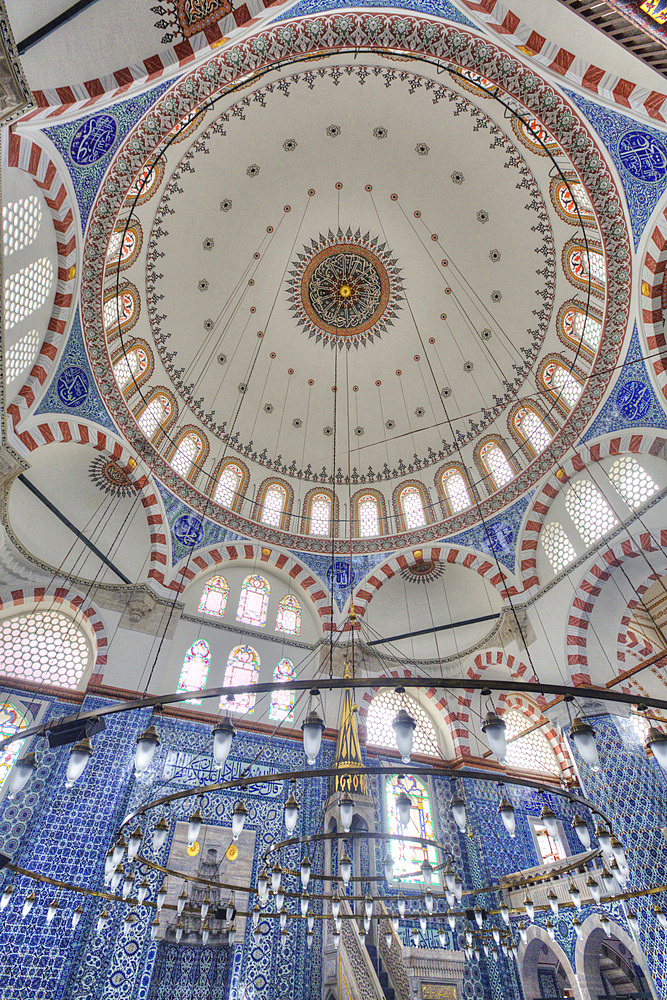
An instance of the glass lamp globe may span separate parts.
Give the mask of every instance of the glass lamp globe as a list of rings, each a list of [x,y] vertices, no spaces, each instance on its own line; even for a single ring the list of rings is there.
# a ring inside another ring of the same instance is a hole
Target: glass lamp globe
[[[573,919],[572,924],[577,938],[581,938],[582,934],[582,927],[581,923],[576,916]]]
[[[464,800],[459,794],[455,793],[451,801],[452,811],[457,827],[461,832],[465,832],[467,825],[466,805]]]
[[[394,913],[394,914],[391,918],[391,922],[392,928],[397,934],[400,926],[400,922],[398,913]]]
[[[115,869],[122,861],[125,851],[127,845],[125,839],[121,833],[114,844],[112,855],[112,864]]]
[[[57,913],[59,905],[57,899],[53,899],[50,903],[47,909],[46,920],[46,924],[51,924],[53,921]]]
[[[495,925],[492,929],[492,936],[494,941],[496,945],[500,945],[500,931]]]
[[[499,717],[495,711],[489,711],[486,716],[481,728],[486,738],[490,748],[497,758],[501,763],[505,762],[507,752],[506,727],[504,720]]]
[[[352,798],[347,792],[343,792],[339,801],[341,825],[344,832],[349,832],[353,821],[353,817],[354,803]]]
[[[163,814],[157,822],[153,830],[152,837],[152,842],[153,850],[157,852],[163,847],[166,842],[169,829],[165,816]]]
[[[577,750],[585,762],[592,766],[599,765],[599,760],[595,737],[595,731],[589,723],[577,716],[573,721],[570,728],[570,735]]]
[[[598,882],[591,876],[589,876],[586,881],[587,887],[594,902],[599,904],[601,897],[601,890]]]
[[[345,852],[339,863],[339,871],[344,884],[347,886],[350,880],[352,872],[352,862]]]
[[[262,902],[266,901],[268,890],[268,877],[265,869],[262,869],[257,879],[257,892],[259,897]]]
[[[559,910],[559,902],[557,897],[553,890],[550,890],[547,895],[547,900],[551,909],[552,913],[557,917]]]
[[[456,900],[460,903],[462,899],[463,889],[463,884],[462,880],[457,873],[454,877],[454,893]]]
[[[499,813],[505,828],[511,839],[515,837],[516,825],[515,810],[512,804],[507,798],[503,796],[498,809]]]
[[[391,724],[395,734],[397,747],[404,763],[409,763],[413,747],[414,732],[416,725],[415,719],[402,708],[400,708]]]
[[[614,834],[612,834],[610,844],[613,856],[620,868],[627,868],[627,860],[622,843]]]
[[[607,854],[611,854],[611,833],[599,822],[596,828],[595,835],[603,851]]]
[[[231,923],[234,919],[236,913],[235,896],[235,892],[232,890],[231,894],[226,906],[225,914],[225,918],[227,923]]]
[[[308,885],[310,878],[312,868],[312,864],[308,855],[304,855],[301,861],[300,868],[300,877],[303,890],[305,891]]]
[[[123,899],[127,899],[130,895],[133,889],[134,885],[134,875],[129,871],[125,876],[123,881],[122,890],[122,895]]]
[[[159,912],[162,908],[166,899],[167,893],[165,887],[161,887],[156,896],[156,907]]]
[[[534,922],[535,911],[534,904],[531,897],[527,894],[524,899],[524,907],[525,907],[527,916],[530,922]]]
[[[339,949],[340,939],[340,933],[336,932],[333,933],[332,938],[333,944],[335,949]]]
[[[192,848],[199,836],[201,829],[203,818],[199,808],[197,808],[189,818],[188,829],[188,846]]]
[[[331,904],[331,909],[334,920],[338,918],[340,912],[341,902],[336,885],[336,889],[332,897]]]
[[[92,744],[88,737],[85,737],[74,745],[70,751],[66,775],[66,787],[71,788],[78,779],[80,778],[89,762],[93,752]]]
[[[425,935],[427,930],[427,920],[425,915],[421,914],[419,920],[421,932]]]
[[[150,765],[161,742],[158,734],[154,726],[150,725],[144,731],[137,739],[134,762],[136,773],[143,773]]]
[[[545,922],[545,928],[551,939],[555,942],[555,930],[554,926],[548,918]]]
[[[367,892],[364,902],[365,915],[369,918],[373,916],[373,898]]]
[[[314,932],[309,930],[306,935],[307,947],[310,951],[312,949],[314,938]]]
[[[525,944],[527,943],[527,929],[525,925],[521,923],[518,928],[521,941]]]
[[[204,923],[202,927],[202,942],[205,946],[208,941],[210,932],[208,923]]]
[[[281,930],[285,928],[287,923],[287,911],[283,905],[279,913],[279,922]]]
[[[483,913],[479,907],[474,907],[474,918],[478,926],[481,930],[483,923]]]
[[[313,932],[315,920],[315,916],[312,909],[309,909],[306,919],[307,919],[307,924],[308,932]]]
[[[100,914],[97,921],[96,928],[96,932],[99,936],[103,931],[108,923],[109,919],[109,915],[105,908]]]
[[[8,781],[10,796],[16,795],[23,790],[37,768],[36,758],[34,753],[27,753],[17,761],[10,773]]]
[[[254,929],[258,927],[259,920],[261,913],[259,905],[255,904],[252,910],[252,925]]]
[[[447,888],[450,892],[454,892],[455,881],[455,874],[450,864],[445,868],[444,875],[445,881]]]
[[[499,908],[501,916],[505,924],[509,926],[510,922],[510,916],[509,909],[506,903],[502,902]]]
[[[232,723],[229,718],[225,717],[212,729],[213,739],[213,751],[215,763],[219,769],[223,767],[229,754],[236,731]]]
[[[580,815],[576,814],[572,822],[572,827],[584,849],[589,850],[591,846],[591,839],[590,832],[586,823]]]
[[[203,922],[206,918],[210,908],[210,900],[207,895],[203,900],[200,909],[201,919]],[[257,912],[259,913],[259,909],[256,905]],[[254,917],[254,909],[253,911],[253,919]]]
[[[314,708],[309,713],[302,725],[304,751],[309,764],[314,765],[320,750],[323,732],[325,728],[325,723]]]
[[[292,792],[286,801],[283,808],[284,814],[284,820],[286,831],[290,835],[294,832],[299,818],[299,804]]]
[[[397,906],[400,917],[403,918],[405,917],[406,909],[406,902],[405,898],[402,893],[400,893],[397,902]]]
[[[71,922],[72,930],[76,930],[81,918],[83,911],[83,907],[79,904],[75,909],[72,914]]]
[[[456,916],[453,911],[449,910],[447,913],[447,921],[449,925],[451,931],[454,931],[456,926]]]
[[[143,835],[140,827],[139,826],[131,833],[128,843],[128,858],[131,862],[136,857],[140,848]]]
[[[36,900],[36,896],[33,890],[25,899],[22,908],[21,914],[24,919],[30,912],[33,907]]]
[[[240,798],[236,803],[232,815],[232,836],[234,841],[238,840],[243,830],[248,813],[248,809]]]
[[[367,932],[365,927],[360,927],[359,930],[359,938],[362,946],[364,945],[366,940]]]
[[[281,888],[275,893],[275,897],[276,909],[278,912],[283,907],[285,896],[285,891]]]
[[[289,936],[286,927],[281,929],[280,934],[280,938],[281,950],[286,950],[287,946],[289,942]]]
[[[396,798],[396,808],[398,820],[403,828],[405,828],[409,825],[411,813],[412,801],[409,795],[403,790],[401,790]]]
[[[391,931],[387,931],[386,933],[385,931],[385,944],[388,951],[391,947],[392,941],[392,936]]]
[[[417,947],[419,943],[419,934],[417,930],[415,929],[412,933],[412,942],[415,947]]]
[[[143,903],[147,897],[149,892],[150,886],[145,878],[140,884],[137,891],[137,898],[139,903]]]
[[[430,915],[434,912],[434,904],[435,902],[434,897],[430,889],[427,889],[424,896],[424,902],[427,913]]]
[[[541,810],[540,817],[544,825],[549,836],[553,839],[558,839],[558,824],[556,815],[550,807],[545,804]]]
[[[424,883],[427,886],[431,886],[433,882],[433,867],[431,863],[426,859],[425,859],[420,866]]]
[[[443,949],[446,948],[447,942],[447,932],[441,924],[438,931],[438,937],[440,945]]]
[[[667,915],[661,907],[655,907],[655,913],[659,924],[663,930],[667,929]]]
[[[152,922],[150,926],[150,934],[151,940],[156,940],[160,925],[160,921],[158,917]]]
[[[395,862],[393,857],[390,853],[385,856],[384,865],[384,870],[385,880],[390,883],[394,877]]]
[[[179,944],[183,936],[184,928],[181,921],[179,920],[176,925],[175,936],[177,944],[178,942]]]
[[[14,893],[14,888],[10,883],[4,890],[0,898],[0,910],[4,910],[8,905],[12,898]]]
[[[274,893],[279,891],[281,885],[282,875],[282,867],[277,862],[271,870],[271,888]]]
[[[305,918],[307,914],[310,907],[311,898],[308,892],[304,891],[301,895],[300,900],[300,906],[301,914],[302,918]]]
[[[180,917],[183,912],[185,905],[187,901],[187,894],[184,885],[177,899],[177,915]]]
[[[599,919],[602,927],[606,936],[610,938],[612,934],[612,929],[611,924],[609,920],[606,915],[602,914]]]
[[[634,936],[639,932],[639,922],[636,914],[632,909],[627,911],[626,919],[629,927]]]

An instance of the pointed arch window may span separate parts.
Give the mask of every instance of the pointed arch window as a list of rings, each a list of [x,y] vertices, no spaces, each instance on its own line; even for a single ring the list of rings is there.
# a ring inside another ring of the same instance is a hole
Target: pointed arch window
[[[569,411],[573,408],[579,399],[583,390],[583,385],[564,364],[553,359],[545,365],[541,374],[541,379],[544,386],[551,394],[559,404]]]
[[[592,292],[599,297],[604,297],[606,285],[606,267],[603,254],[599,245],[593,244],[589,241],[588,250],[582,241],[575,238],[569,242],[564,251],[563,256],[564,269],[569,281],[577,287],[586,291],[590,285]]]
[[[107,250],[106,264],[109,269],[109,273],[125,269],[135,262],[141,249],[143,235],[139,221],[134,219],[125,227],[125,221],[119,224],[118,228],[112,233]]]
[[[428,839],[434,837],[434,830],[431,805],[427,787],[422,781],[411,775],[388,776],[385,787],[386,815],[388,831],[393,834]],[[388,845],[395,863],[394,878],[404,879],[407,874],[412,873],[406,881],[419,883],[424,881],[420,869],[422,864],[426,859],[433,865],[437,864],[435,847],[423,847],[416,843],[399,840],[391,840]],[[396,801],[401,791],[407,793],[412,801],[410,821],[407,827],[403,827],[398,818],[396,805]],[[436,885],[440,885],[440,874],[434,870],[432,882]]]
[[[602,324],[601,319],[593,309],[578,301],[572,300],[561,309],[558,318],[558,332],[561,340],[576,350],[581,346],[587,357],[593,357],[598,349],[602,334]]]
[[[140,346],[134,346],[124,354],[114,363],[113,370],[115,379],[120,390],[123,391],[132,383],[138,383],[144,373],[148,371],[149,361],[148,354],[144,348]]]
[[[5,739],[27,729],[29,724],[29,718],[12,701],[5,701],[0,707],[0,739]],[[12,743],[0,750],[0,787],[3,785],[13,765],[19,756],[23,745],[23,739]]]
[[[299,635],[301,630],[301,606],[298,600],[292,595],[287,595],[279,602],[276,621],[276,631],[291,635]]]
[[[160,430],[164,430],[173,413],[173,404],[166,394],[157,392],[153,395],[139,415],[138,422],[139,427],[147,439],[153,441]]]
[[[332,501],[330,496],[325,493],[317,493],[312,496],[310,503],[309,534],[322,537],[331,535],[332,513]]]
[[[614,514],[602,493],[590,479],[580,479],[570,485],[565,497],[565,504],[567,512],[587,547],[594,544],[618,523]]]
[[[627,504],[634,509],[640,506],[658,491],[658,485],[633,456],[625,455],[617,459],[612,465],[609,471],[610,480]]]
[[[374,537],[380,535],[380,520],[379,501],[374,495],[368,494],[360,497],[357,502],[358,520],[358,529],[360,537]]]
[[[137,321],[139,313],[138,301],[138,294],[134,286],[128,283],[120,291],[118,295],[112,294],[105,299],[103,307],[103,323],[105,332],[112,341],[116,336],[129,331]]]
[[[294,718],[295,692],[291,690],[287,691],[273,690],[269,715],[270,720],[282,722],[292,722]],[[282,683],[296,679],[296,672],[293,662],[287,658],[283,658],[279,662],[274,671],[273,679],[274,683]]]
[[[269,485],[264,494],[261,512],[261,523],[274,527],[281,527],[286,509],[288,496],[287,491],[282,485],[275,483]]]
[[[125,204],[140,205],[150,200],[160,185],[164,176],[165,168],[164,161],[161,157],[152,166],[144,165],[139,173],[130,185],[125,200]]]
[[[415,486],[408,485],[402,488],[398,495],[398,500],[399,508],[404,524],[406,530],[411,530],[425,526],[427,522],[422,495],[420,490]]]
[[[533,452],[537,455],[544,451],[551,442],[552,437],[541,416],[530,407],[524,406],[517,409],[513,418],[515,427],[520,437],[529,444]]]
[[[172,467],[178,474],[187,479],[192,474],[193,470],[200,459],[204,450],[204,441],[198,433],[194,432],[188,432],[179,442],[170,463]]]
[[[514,471],[504,451],[496,440],[492,440],[485,443],[479,451],[479,458],[494,487],[498,489],[504,486],[514,478]]]
[[[260,627],[265,626],[267,614],[270,588],[268,582],[261,575],[250,575],[243,581],[237,614],[237,621],[243,623]]]
[[[186,652],[176,692],[197,691],[202,691],[205,687],[209,670],[211,657],[209,642],[200,638]],[[189,704],[202,704],[202,698],[187,699]]]
[[[451,468],[443,471],[440,477],[441,488],[452,514],[458,513],[469,508],[471,504],[471,500],[469,491],[462,473],[456,468]]]
[[[585,187],[579,180],[569,176],[566,180],[559,178],[554,178],[551,183],[551,197],[555,208],[563,220],[575,226],[581,225],[579,214],[585,226],[594,225],[594,215],[592,206]]]
[[[507,746],[506,767],[548,773],[558,775],[562,772],[557,758],[547,738],[541,730],[535,729],[531,732],[525,732],[532,728],[532,722],[523,712],[515,707],[504,712],[502,717],[506,727]]]
[[[224,615],[229,594],[229,586],[226,580],[223,576],[219,575],[210,579],[204,586],[200,599],[198,607],[198,613],[208,615],[221,619]]]
[[[561,524],[556,521],[550,521],[543,529],[540,534],[540,541],[555,573],[558,573],[576,559],[576,552],[567,534]]]
[[[228,658],[224,680],[224,686],[243,686],[256,684],[259,678],[260,658],[256,650],[247,644],[233,648]],[[250,692],[234,696],[234,701],[228,701],[225,697],[221,698],[220,707],[225,710],[240,714],[252,714],[255,705],[256,695]]]
[[[217,503],[231,509],[235,508],[237,502],[240,497],[243,480],[243,471],[240,466],[233,462],[228,462],[221,469],[213,499]]]

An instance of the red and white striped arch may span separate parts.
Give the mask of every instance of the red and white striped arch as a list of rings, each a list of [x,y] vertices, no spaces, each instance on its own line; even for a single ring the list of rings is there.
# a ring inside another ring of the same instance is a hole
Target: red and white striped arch
[[[446,697],[441,690],[433,687],[429,688],[419,689],[421,695],[433,702],[433,708],[441,719],[444,726],[448,727],[456,749],[456,737],[457,715],[450,710]],[[366,721],[371,703],[377,692],[370,690],[365,690],[360,698],[358,718],[361,738],[365,741],[366,735]],[[405,667],[394,667],[387,670],[387,676],[391,676],[398,680],[411,677],[417,676],[414,672]]]
[[[72,317],[76,279],[77,240],[76,213],[61,174],[47,152],[35,141],[15,132],[10,128],[2,147],[2,166],[20,168],[30,175],[43,194],[51,215],[56,234],[57,252],[57,285],[52,314],[38,355],[27,379],[6,410],[13,428],[17,432],[20,421],[31,409],[41,388],[53,371],[57,354]]]
[[[611,456],[619,456],[625,454],[640,454],[659,455],[667,445],[667,439],[652,433],[639,433],[627,432],[587,446],[566,460],[548,477],[529,509],[522,535],[520,550],[520,570],[525,592],[537,590],[541,584],[537,571],[537,549],[539,536],[552,503],[559,493],[572,477],[584,471],[586,467]]]
[[[507,709],[517,709],[523,714],[531,725],[540,725],[539,733],[547,740],[555,756],[563,777],[568,778],[575,775],[574,768],[564,740],[560,736],[557,729],[542,713],[539,707],[527,699],[515,693],[501,694],[498,700]]]
[[[667,399],[667,341],[663,324],[663,286],[667,264],[667,208],[665,208],[652,231],[642,266],[641,296],[643,325],[649,354],[659,356],[651,358],[650,363],[660,390]]]

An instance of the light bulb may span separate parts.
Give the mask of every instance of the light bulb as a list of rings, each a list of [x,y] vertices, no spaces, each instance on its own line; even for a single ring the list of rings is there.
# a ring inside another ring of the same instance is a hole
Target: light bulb
[[[456,794],[452,797],[451,803],[453,816],[457,826],[461,832],[465,832],[467,825],[466,805],[464,800],[460,795]]]
[[[502,902],[499,908],[501,916],[505,924],[509,926],[510,920],[510,916],[509,909],[506,903]]]
[[[286,801],[283,808],[284,816],[284,821],[286,830],[289,835],[293,833],[297,824],[299,816],[299,805],[292,792]]]
[[[341,825],[344,832],[349,832],[353,821],[354,802],[350,795],[346,792],[344,792],[339,800],[339,804]]]
[[[431,891],[427,890],[424,896],[424,902],[426,910],[428,914],[432,914],[434,910],[434,897]]]
[[[409,715],[405,710],[401,708],[393,720],[392,725],[395,735],[397,747],[404,763],[409,763],[413,747],[414,732],[416,725],[414,718]]]
[[[164,846],[167,838],[169,827],[163,814],[157,822],[153,830],[152,837],[152,842],[153,850],[157,852]]]
[[[306,890],[309,882],[312,868],[312,864],[308,856],[304,855],[301,862],[300,869],[300,877],[303,890]]]
[[[432,885],[433,879],[433,867],[431,863],[426,859],[422,862],[421,867],[422,877],[425,885],[428,886]]]
[[[275,893],[280,889],[282,877],[282,869],[279,863],[277,862],[271,870],[271,890]]]
[[[177,913],[179,918],[183,912],[185,905],[187,901],[187,894],[184,885],[179,896],[177,900]]]
[[[248,812],[247,808],[240,798],[236,803],[232,815],[232,836],[234,841],[238,840],[243,830]]]
[[[505,828],[511,839],[515,837],[516,825],[515,810],[512,804],[506,797],[502,797],[498,810]]]
[[[145,878],[140,884],[138,888],[137,896],[138,901],[141,905],[147,897],[150,889],[149,884]]]
[[[71,788],[78,779],[80,778],[89,762],[93,752],[92,744],[88,737],[85,737],[74,745],[70,751],[66,774],[66,787]]]
[[[128,859],[131,861],[135,859],[139,851],[143,835],[140,827],[138,826],[132,833],[129,839],[127,848],[128,854]]]
[[[438,931],[438,937],[440,945],[443,949],[446,948],[447,942],[447,933],[441,924]]]
[[[405,828],[409,826],[411,814],[412,801],[409,795],[402,789],[401,790],[396,798],[396,810],[398,819],[402,827]]]
[[[8,905],[12,898],[14,893],[14,887],[10,884],[5,887],[5,888],[0,898],[0,911],[5,909]]]
[[[595,737],[595,731],[591,725],[577,716],[572,722],[570,729],[570,735],[577,750],[585,762],[591,766],[595,766],[599,764],[599,760]]]
[[[557,897],[553,890],[550,890],[547,895],[547,900],[551,909],[552,913],[557,917],[559,910],[559,902]]]
[[[105,908],[100,914],[97,921],[96,927],[96,931],[97,935],[101,934],[107,925],[109,920],[109,915]]]
[[[590,832],[586,823],[580,815],[576,814],[572,822],[572,827],[584,849],[589,850],[591,846],[591,837]]]
[[[394,874],[395,862],[391,854],[386,854],[384,862],[384,873],[386,882],[390,882],[394,879]]]
[[[556,816],[552,809],[546,803],[541,810],[540,817],[544,825],[549,836],[553,839],[558,840],[558,825]]]
[[[447,913],[447,920],[451,931],[455,931],[456,921],[456,914],[452,911],[450,909]]]
[[[203,820],[203,818],[199,808],[197,808],[189,818],[188,829],[188,846],[192,848],[197,841],[200,833]]]
[[[660,766],[663,770],[667,771],[667,735],[659,727],[651,726],[649,730],[646,742],[646,748],[651,751]]]
[[[23,790],[37,768],[36,758],[34,753],[28,753],[18,760],[10,772],[8,780],[9,791],[11,796],[14,796]]]
[[[83,907],[79,904],[75,909],[72,914],[71,922],[72,930],[76,930],[81,918],[83,911]]]
[[[344,884],[347,886],[350,880],[352,872],[352,864],[350,859],[345,852],[339,863],[339,871]]]
[[[167,892],[163,885],[157,893],[156,898],[156,906],[159,913],[163,906],[166,899]]]
[[[402,893],[400,893],[397,900],[397,906],[399,914],[402,919],[405,918],[406,906],[406,902],[405,898]]]
[[[210,932],[208,923],[204,923],[202,929],[202,941],[203,945],[206,945],[208,941]]]
[[[29,895],[27,895],[24,901],[21,914],[24,919],[30,912],[33,907],[36,900],[36,896],[33,890]]]
[[[150,725],[144,731],[137,739],[134,762],[136,773],[143,773],[150,765],[154,757],[156,751],[161,742],[158,734],[154,726]]]
[[[601,892],[599,884],[591,875],[587,879],[586,884],[589,890],[590,894],[592,898],[595,903],[599,904],[601,899]]]
[[[481,929],[483,925],[483,913],[479,907],[474,907],[474,918],[476,922],[478,927]]]
[[[212,729],[213,739],[213,747],[214,761],[218,768],[223,767],[229,754],[236,731],[229,718],[225,717]]]
[[[507,752],[506,729],[506,725],[503,719],[498,716],[495,711],[489,711],[486,716],[481,728],[486,738],[491,750],[502,764],[505,762]]]
[[[52,923],[57,913],[59,905],[57,899],[53,899],[50,903],[47,909],[46,920],[47,925]]]
[[[313,909],[309,909],[306,919],[307,919],[307,924],[308,932],[312,932],[314,928],[315,916],[312,910]]]
[[[301,727],[303,735],[303,740],[304,750],[308,763],[312,765],[316,763],[316,759],[320,751],[322,736],[325,726],[324,722],[315,709],[312,709],[309,713]]]

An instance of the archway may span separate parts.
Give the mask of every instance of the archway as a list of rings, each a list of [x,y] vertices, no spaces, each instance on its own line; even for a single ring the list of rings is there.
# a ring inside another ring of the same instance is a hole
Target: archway
[[[636,1000],[646,1000],[654,996],[650,983],[650,976],[645,959],[632,939],[617,923],[610,921],[611,936],[607,937],[595,914],[582,925],[582,935],[576,950],[576,962],[584,1000],[597,1000],[601,997],[627,996]]]
[[[582,993],[569,960],[561,947],[551,940],[542,928],[532,925],[527,932],[527,943],[521,945],[519,951],[519,973],[522,983],[525,1000],[542,1000],[553,997],[558,998],[570,997],[583,1000]]]

